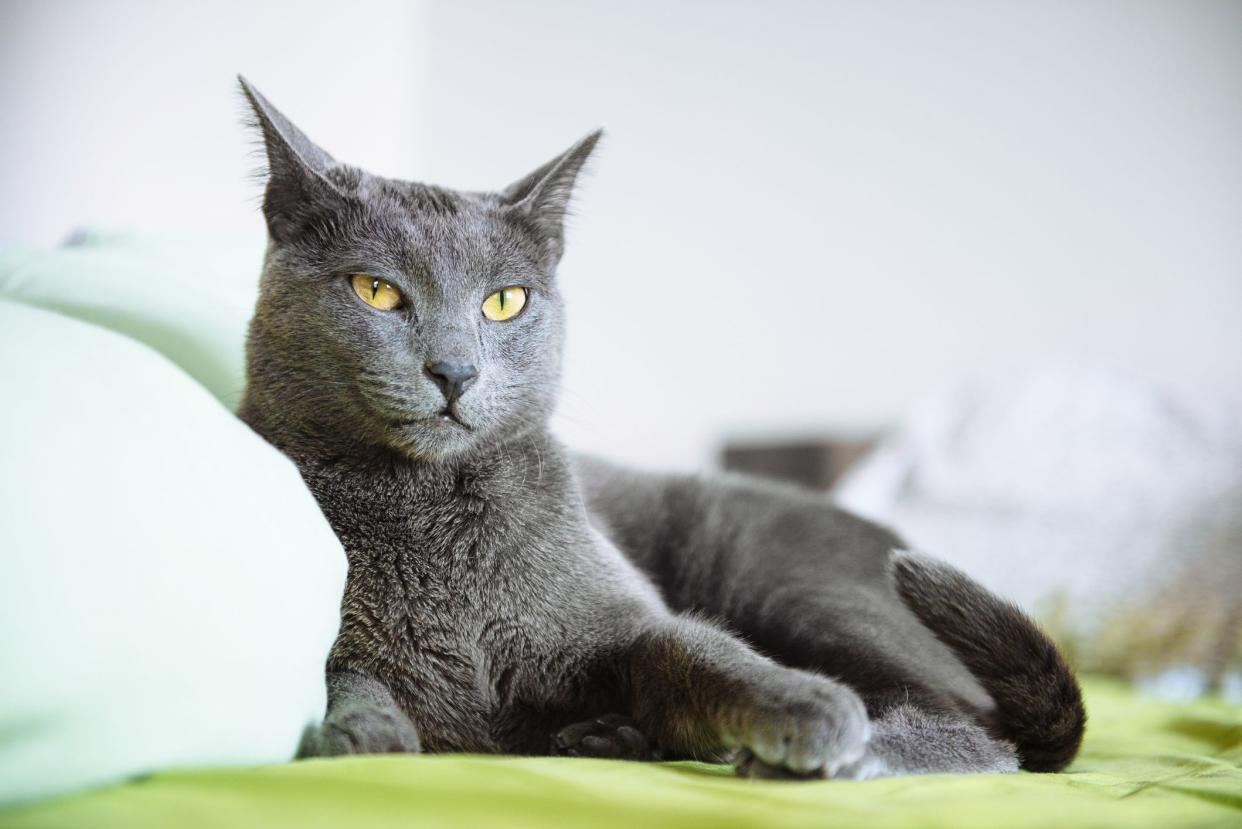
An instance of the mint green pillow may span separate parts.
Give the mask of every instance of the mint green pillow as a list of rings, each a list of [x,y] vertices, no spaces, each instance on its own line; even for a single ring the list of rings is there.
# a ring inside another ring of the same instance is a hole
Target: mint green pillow
[[[244,386],[243,351],[246,327],[255,303],[264,247],[260,242],[210,241],[91,231],[79,234],[72,244],[51,250],[20,246],[0,247],[0,295],[82,319],[125,334],[162,353],[207,388],[230,408],[235,408]]]
[[[345,554],[291,462],[257,436],[198,384],[157,353],[127,337],[48,311],[0,300],[0,672],[0,806],[173,766],[284,761],[294,753],[302,728],[323,713],[325,658],[338,627]]]

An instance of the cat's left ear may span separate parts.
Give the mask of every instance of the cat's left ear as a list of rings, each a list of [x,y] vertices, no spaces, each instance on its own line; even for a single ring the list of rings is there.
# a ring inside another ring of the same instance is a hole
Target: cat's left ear
[[[589,134],[569,149],[501,192],[501,200],[507,209],[525,216],[553,249],[557,259],[563,250],[564,223],[575,181],[603,133],[602,129]]]

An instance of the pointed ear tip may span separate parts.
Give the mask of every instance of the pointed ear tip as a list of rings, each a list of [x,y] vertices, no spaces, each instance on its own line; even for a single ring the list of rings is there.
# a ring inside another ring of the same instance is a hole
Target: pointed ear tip
[[[242,75],[238,73],[237,78],[240,89],[250,106],[261,118],[268,119],[275,109],[262,93],[247,79]]]
[[[568,154],[584,159],[593,154],[598,144],[605,134],[605,130],[601,127],[589,133],[574,146]]]
[[[257,115],[262,114],[265,102],[262,96],[248,80],[242,74],[237,75],[238,88],[249,106]]]

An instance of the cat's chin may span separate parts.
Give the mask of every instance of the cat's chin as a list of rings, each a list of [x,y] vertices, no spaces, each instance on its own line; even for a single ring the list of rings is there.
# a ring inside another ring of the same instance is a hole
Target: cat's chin
[[[389,442],[392,447],[413,460],[432,462],[447,460],[470,449],[474,442],[474,430],[452,414],[442,413],[430,417],[407,421],[392,426],[389,431]]]

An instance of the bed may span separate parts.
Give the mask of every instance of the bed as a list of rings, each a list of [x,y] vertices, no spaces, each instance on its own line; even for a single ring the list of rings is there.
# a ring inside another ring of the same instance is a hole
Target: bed
[[[312,760],[249,768],[205,768],[161,772],[117,785],[0,813],[3,829],[50,829],[54,827],[177,827],[183,829],[226,827],[441,827],[677,827],[806,826],[929,827],[1177,827],[1242,826],[1242,707],[1210,698],[1185,705],[1149,699],[1112,680],[1093,678],[1085,683],[1090,722],[1082,753],[1066,773],[1051,775],[924,776],[866,781],[774,782],[736,779],[727,767],[693,763],[648,764],[562,758],[516,758],[461,755],[379,756]]]

